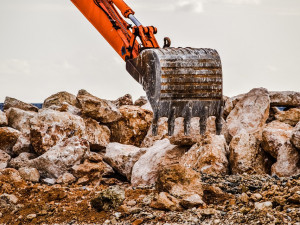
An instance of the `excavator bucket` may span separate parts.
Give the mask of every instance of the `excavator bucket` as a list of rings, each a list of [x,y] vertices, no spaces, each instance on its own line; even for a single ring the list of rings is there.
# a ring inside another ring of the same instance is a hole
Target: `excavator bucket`
[[[152,128],[153,135],[157,135],[158,127],[158,121],[160,117],[168,117],[168,133],[171,137],[174,133],[175,119],[178,117],[184,117],[184,128],[185,136],[189,134],[192,117],[200,117],[200,133],[204,134],[206,130],[206,121],[209,116],[216,116],[216,124],[217,134],[220,134],[222,127],[223,102],[222,87],[222,69],[220,57],[216,50],[211,49],[179,48],[164,48],[162,49],[144,49],[137,58],[127,60],[126,65],[127,71],[143,86],[154,113]]]

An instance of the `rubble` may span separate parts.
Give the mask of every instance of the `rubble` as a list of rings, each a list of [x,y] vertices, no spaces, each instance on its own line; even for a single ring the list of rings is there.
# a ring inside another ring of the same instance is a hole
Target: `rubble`
[[[300,157],[300,153],[295,148],[292,144],[290,140],[292,136],[294,128],[288,124],[282,123],[278,121],[274,121],[269,123],[263,131],[263,140],[262,145],[264,150],[267,152],[277,160],[272,166],[271,173],[280,176],[291,176],[296,175],[300,173],[299,163]]]
[[[133,146],[120,144],[118,143],[111,143],[107,146],[104,158],[104,159],[108,164],[122,175],[126,177],[130,182],[131,178],[131,174],[133,166],[146,151],[146,149],[141,149],[137,147]]]
[[[90,145],[91,150],[97,151],[101,151],[103,149],[109,144],[111,136],[111,132],[108,127],[104,125],[100,125],[96,120],[89,118],[84,120],[86,129],[85,129],[87,137],[87,139]]]
[[[26,103],[14,98],[8,97],[6,97],[4,102],[4,106],[3,107],[4,111],[9,110],[7,109],[14,107],[12,108],[17,108],[21,109],[25,111],[29,111],[38,112],[39,109],[35,106],[31,104]]]
[[[13,153],[17,155],[18,155],[23,152],[29,152],[31,147],[30,132],[30,120],[38,113],[30,111],[25,111],[21,109],[15,108],[9,108],[6,112],[6,113],[8,120],[8,126],[13,128],[21,132],[21,134],[13,148]]]
[[[130,145],[140,146],[142,141],[143,141],[150,126],[152,121],[152,112],[144,110],[139,107],[135,106],[121,106],[119,109],[122,115],[121,119],[111,124],[110,127],[112,133],[111,140],[113,142],[118,142],[123,144]]]
[[[30,120],[30,131],[31,143],[35,152],[40,155],[46,152],[51,148],[59,144],[61,144],[65,141],[73,137],[86,138],[86,129],[84,121],[81,117],[65,112],[60,112],[49,109],[41,109],[39,113]]]
[[[66,92],[60,92],[51,96],[45,100],[43,109],[30,111],[31,104],[22,108],[19,103],[9,107],[4,113],[0,110],[0,224],[153,224],[296,224],[299,220],[300,186],[300,163],[298,103],[298,92],[269,92],[265,89],[260,88],[232,98],[226,98],[222,135],[215,135],[215,117],[209,117],[207,123],[207,132],[202,137],[199,133],[199,118],[193,118],[190,136],[184,136],[182,118],[176,118],[175,135],[168,137],[165,117],[160,119],[158,136],[154,137],[151,132],[152,110],[145,98],[138,99],[133,106],[131,95],[126,95],[113,102],[101,99],[82,90],[76,96]]]
[[[21,134],[19,131],[9,127],[0,127],[0,149],[7,153],[7,154],[11,155],[12,153],[12,149]]]
[[[0,127],[5,126],[9,125],[8,124],[8,121],[5,113],[0,110]]]
[[[103,123],[110,123],[118,120],[121,118],[121,114],[117,108],[112,102],[98,98],[97,97],[92,95],[85,90],[80,90],[78,93],[77,98],[79,102],[80,107],[84,116],[89,117]]]
[[[186,152],[182,158],[180,159],[180,163],[185,166],[193,169],[200,172],[210,174],[228,174],[229,170],[227,157],[228,153],[228,148],[224,136],[210,135],[204,137],[199,143],[194,145],[190,150]]]
[[[0,169],[4,169],[6,168],[8,164],[11,159],[11,156],[9,155],[5,152],[1,150],[0,151]]]
[[[265,123],[268,118],[269,114],[270,104],[270,100],[269,95],[267,90],[263,88],[259,88],[257,89],[252,89],[249,93],[245,94],[235,106],[226,119],[226,123],[229,135],[233,138],[235,136],[243,132],[246,132],[250,134],[254,134],[261,141],[261,133]]]
[[[134,186],[148,186],[155,185],[157,180],[159,168],[177,163],[185,152],[187,148],[178,146],[172,145],[168,139],[164,139],[156,142],[153,146],[147,149],[145,154],[140,157],[138,161],[134,165],[132,170],[131,179],[131,184]]]

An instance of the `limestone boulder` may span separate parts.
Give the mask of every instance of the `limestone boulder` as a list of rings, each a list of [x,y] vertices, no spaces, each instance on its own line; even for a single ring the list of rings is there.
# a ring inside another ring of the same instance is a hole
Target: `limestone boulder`
[[[35,168],[22,167],[18,170],[20,175],[24,180],[32,182],[39,182],[40,176],[40,174],[36,168]]]
[[[6,168],[8,164],[11,159],[11,156],[9,155],[5,152],[1,150],[0,151],[0,169],[4,169]]]
[[[114,101],[111,102],[117,106],[117,108],[118,108],[124,105],[133,105],[133,103],[132,96],[129,94],[127,94],[123,96]]]
[[[86,129],[84,121],[81,117],[65,112],[60,112],[49,109],[44,109],[39,111],[39,113],[30,120],[31,128],[30,132],[31,136],[31,143],[33,147],[35,152],[40,155],[46,152],[51,148],[58,144],[62,144],[68,139],[73,137],[82,138],[86,138]]]
[[[267,120],[269,116],[270,102],[269,94],[267,90],[263,88],[256,88],[258,89],[253,89],[248,93],[243,96],[238,102],[228,116],[226,122],[228,133],[231,138],[241,133],[245,133],[254,134],[261,141],[261,133],[263,129],[264,125]]]
[[[204,205],[204,202],[202,201],[203,189],[202,191],[201,177],[200,173],[195,171],[190,168],[185,167],[179,164],[172,164],[174,165],[165,166],[160,168],[156,185],[156,190],[163,192],[167,192],[180,200],[180,204],[185,208],[191,208],[197,206]]]
[[[119,109],[122,115],[121,119],[115,122],[110,125],[111,133],[111,141],[114,142],[123,143],[121,144],[140,146],[148,131],[152,121],[152,112],[144,110],[139,107],[135,106],[121,106]]]
[[[142,96],[138,98],[134,103],[135,106],[142,106],[148,103],[148,100],[146,96]]]
[[[8,124],[8,122],[6,114],[0,110],[0,127],[5,126],[9,125]]]
[[[291,141],[296,148],[300,150],[300,122],[298,122],[298,123],[295,127],[292,137]]]
[[[108,127],[104,125],[100,125],[96,120],[89,118],[84,120],[86,128],[87,139],[90,144],[90,146],[91,150],[98,151],[102,150],[103,149],[109,144],[110,140],[111,133],[109,128]]]
[[[37,168],[41,175],[48,178],[53,178],[57,179],[57,178],[70,170],[74,166],[80,164],[89,148],[88,142],[86,140],[76,137],[72,137],[52,147],[46,152],[40,156],[30,161],[31,167]]]
[[[14,146],[21,134],[21,132],[12,128],[8,127],[0,127],[0,149],[7,153],[11,155],[12,153],[13,146]]]
[[[37,112],[30,111],[26,111],[21,109],[15,108],[9,108],[6,112],[6,113],[8,120],[8,125],[13,128],[20,131],[22,133],[18,139],[13,149],[14,154],[18,155],[23,152],[29,152],[31,147],[30,136],[30,121],[33,117],[37,115]]]
[[[147,149],[141,149],[137,147],[130,145],[125,145],[117,143],[111,143],[106,147],[106,152],[104,157],[104,161],[106,162],[119,173],[124,176],[130,181],[131,179],[131,175],[132,169],[134,165],[143,154],[145,154],[146,150]]]
[[[267,157],[265,153],[260,146],[260,141],[251,134],[243,133],[238,135],[233,138],[230,144],[230,155],[229,159],[232,173],[235,174],[241,174],[245,173],[250,174],[265,174],[269,172],[268,167],[268,161]]]
[[[70,93],[63,91],[64,92],[59,92],[55,94],[51,95],[51,96],[44,100],[43,107],[44,108],[48,108],[52,106],[62,106],[66,104],[70,105],[75,107],[78,106],[78,102],[76,96]]]
[[[186,152],[180,160],[180,164],[188,168],[191,168],[195,170],[203,173],[212,174],[219,174],[223,175],[228,174],[229,170],[227,157],[228,153],[228,147],[225,139],[223,135],[218,136],[218,135],[209,134],[204,137],[201,141],[193,146],[190,150]]]
[[[279,106],[286,107],[284,106],[293,107],[299,107],[300,105],[300,92],[286,91],[277,92],[271,91],[270,94],[270,98],[271,102],[270,102],[272,106]]]
[[[8,109],[13,107],[14,108],[18,108],[23,110],[28,111],[38,112],[39,109],[35,106],[34,105],[23,102],[14,98],[8,97],[6,97],[4,102],[4,106],[3,107],[4,111],[8,110]]]
[[[180,204],[180,201],[176,198],[166,192],[161,192],[155,196],[154,200],[151,202],[150,207],[153,208],[161,210],[170,211],[182,211],[183,209]]]
[[[77,98],[79,102],[80,107],[84,116],[89,117],[103,123],[110,123],[118,120],[121,118],[121,114],[115,104],[114,104],[110,101],[101,99],[97,97],[92,95],[85,90],[80,90],[78,93]]]
[[[275,118],[281,122],[286,123],[292,126],[295,126],[300,120],[300,108],[292,108],[286,111],[282,111],[278,112],[275,116]]]
[[[274,121],[269,123],[263,131],[262,136],[263,140],[262,145],[264,150],[274,157],[277,160],[275,164],[273,164],[271,169],[271,173],[282,177],[286,177],[296,175],[300,173],[299,162],[300,158],[300,154],[292,144],[290,140],[292,136],[294,129],[293,127],[287,124],[278,121]]]
[[[85,160],[84,163],[75,165],[72,168],[72,172],[75,177],[79,179],[78,181],[82,184],[90,182],[99,182],[103,175],[105,170],[105,166],[103,161],[95,163],[88,160]]]
[[[31,163],[31,160],[37,157],[35,154],[26,152],[24,152],[20,154],[15,158],[11,159],[11,161],[9,163],[9,167],[11,167],[15,169],[18,169],[22,167],[30,167]]]
[[[56,181],[56,183],[61,184],[70,184],[75,182],[76,180],[76,178],[70,173],[67,172],[65,173],[59,177]]]
[[[138,161],[134,165],[132,170],[131,181],[132,186],[148,186],[155,185],[158,176],[158,172],[161,167],[171,165],[179,162],[180,159],[187,149],[185,148],[187,147],[172,145],[168,139],[164,139],[156,142],[153,146],[147,149],[145,154],[140,157]]]
[[[237,103],[243,98],[245,94],[242,94],[229,98],[226,99],[224,109],[224,114],[225,118],[227,117],[234,108]]]

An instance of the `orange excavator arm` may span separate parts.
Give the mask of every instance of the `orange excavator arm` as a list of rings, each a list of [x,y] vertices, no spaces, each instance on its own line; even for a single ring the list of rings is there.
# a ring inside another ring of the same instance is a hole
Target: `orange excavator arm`
[[[106,40],[123,59],[124,60],[135,58],[140,54],[141,50],[148,48],[160,48],[154,35],[158,30],[154,27],[144,27],[134,16],[135,12],[122,0],[71,0],[81,12],[100,33]],[[119,9],[123,16],[131,20],[136,25],[133,27],[128,23],[127,23],[116,9]],[[139,37],[140,44],[138,41],[137,37]]]

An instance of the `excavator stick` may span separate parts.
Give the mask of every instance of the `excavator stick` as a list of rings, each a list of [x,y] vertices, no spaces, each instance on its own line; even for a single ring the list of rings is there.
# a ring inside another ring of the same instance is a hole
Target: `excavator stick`
[[[209,116],[216,116],[216,124],[217,134],[220,134],[222,127],[223,102],[222,93],[222,69],[220,57],[216,50],[211,49],[179,48],[159,48],[157,49],[149,49],[143,50],[137,58],[131,59],[126,61],[126,69],[132,76],[136,80],[143,86],[154,113],[152,128],[153,135],[157,135],[158,128],[157,124],[160,117],[168,117],[168,135],[173,136],[175,120],[178,117],[184,117],[184,129],[185,135],[189,135],[192,117],[200,117],[200,133],[204,134],[206,130],[206,121]]]

